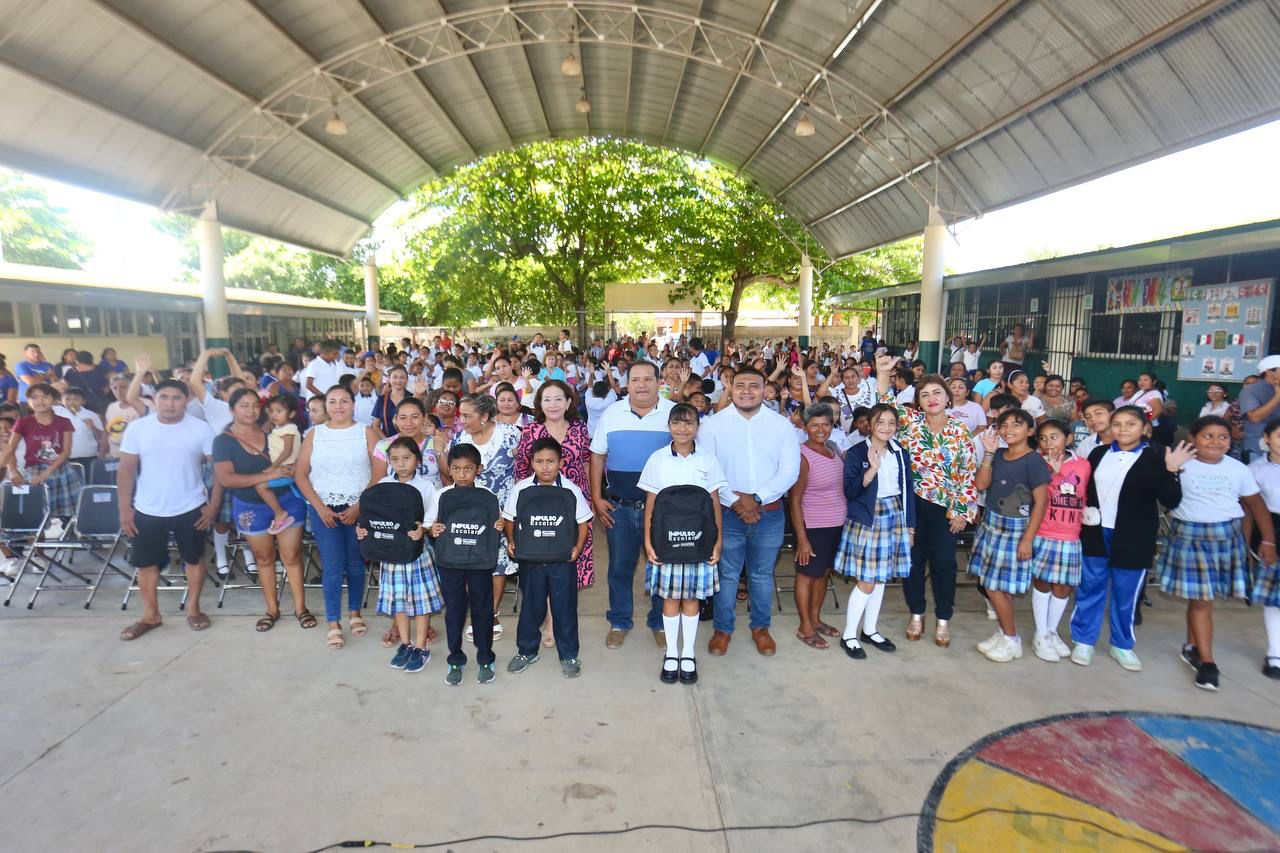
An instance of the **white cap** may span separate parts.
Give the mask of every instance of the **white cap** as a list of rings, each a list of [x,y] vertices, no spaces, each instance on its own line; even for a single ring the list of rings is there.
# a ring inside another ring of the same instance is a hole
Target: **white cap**
[[[1260,374],[1272,369],[1280,368],[1280,354],[1265,356],[1258,364],[1258,373]]]

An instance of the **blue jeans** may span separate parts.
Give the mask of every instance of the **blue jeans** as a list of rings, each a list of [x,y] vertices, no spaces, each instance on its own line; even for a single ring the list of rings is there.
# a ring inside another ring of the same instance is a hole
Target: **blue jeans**
[[[629,631],[633,628],[633,591],[636,566],[642,552],[644,504],[622,503],[611,500],[613,524],[606,532],[609,555],[608,573],[609,608],[606,615],[611,627]],[[647,626],[652,630],[662,630],[662,599],[654,594],[646,621]]]
[[[1109,642],[1114,649],[1132,650],[1135,644],[1134,616],[1145,582],[1146,570],[1113,566],[1108,557],[1087,556],[1083,557],[1082,580],[1076,591],[1076,605],[1071,618],[1071,635],[1074,642],[1092,646],[1097,644],[1108,602],[1110,597]],[[1114,530],[1103,528],[1104,543],[1109,554]]]
[[[360,552],[354,526],[344,525],[339,522],[334,528],[326,527],[313,508],[308,507],[312,530],[320,556],[322,571],[322,582],[326,621],[335,622],[340,620],[342,613],[342,586],[345,578],[348,590],[348,607],[350,611],[359,611],[362,603],[365,574],[365,564]]]
[[[750,629],[767,628],[771,626],[771,611],[775,592],[774,569],[784,537],[785,515],[781,510],[763,512],[757,524],[746,524],[730,509],[723,513],[723,540],[721,558],[718,566],[720,587],[715,596],[713,625],[716,631],[733,634],[735,622],[736,598],[739,580],[745,568],[750,602]]]

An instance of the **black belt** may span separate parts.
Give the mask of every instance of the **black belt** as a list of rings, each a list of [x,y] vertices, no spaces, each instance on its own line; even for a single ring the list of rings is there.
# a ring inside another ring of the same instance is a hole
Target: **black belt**
[[[619,505],[635,508],[643,508],[645,504],[645,499],[633,500],[627,500],[615,495],[607,495],[608,499],[612,502]]]

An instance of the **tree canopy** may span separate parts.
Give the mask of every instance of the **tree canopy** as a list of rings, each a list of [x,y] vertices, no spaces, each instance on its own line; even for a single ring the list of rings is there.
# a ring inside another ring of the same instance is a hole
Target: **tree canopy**
[[[65,210],[51,205],[45,190],[16,172],[0,169],[0,249],[4,260],[10,262],[80,270],[92,253],[92,244],[70,221]]]

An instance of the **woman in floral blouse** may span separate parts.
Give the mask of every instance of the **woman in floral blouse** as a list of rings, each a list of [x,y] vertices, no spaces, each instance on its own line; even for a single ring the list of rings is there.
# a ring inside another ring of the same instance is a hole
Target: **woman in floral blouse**
[[[911,615],[906,632],[907,640],[920,640],[924,629],[926,564],[930,566],[936,613],[935,644],[944,648],[950,645],[949,621],[953,615],[957,566],[955,557],[956,537],[977,516],[975,447],[966,424],[947,414],[949,395],[942,377],[926,375],[916,386],[916,410],[897,405],[899,420],[898,442],[905,446],[912,459],[917,518],[911,553],[912,567],[903,589]],[[897,359],[885,355],[876,357],[877,389],[881,402],[896,404],[889,384]]]

